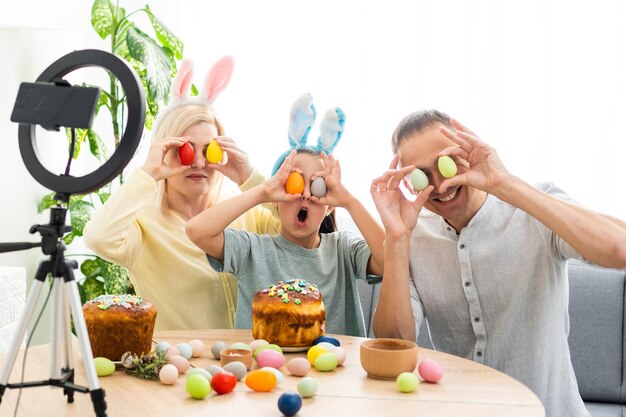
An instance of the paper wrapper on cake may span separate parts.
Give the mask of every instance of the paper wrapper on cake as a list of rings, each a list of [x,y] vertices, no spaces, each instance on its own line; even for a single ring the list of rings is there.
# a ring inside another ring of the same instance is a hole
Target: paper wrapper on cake
[[[137,296],[127,295],[102,295],[83,304],[83,311],[94,357],[105,357],[111,360],[119,361],[124,353],[129,351],[138,355],[150,353],[156,316],[156,308],[149,302]]]
[[[252,303],[252,331],[254,339],[263,339],[283,347],[303,347],[312,345],[313,341],[325,333],[325,309],[321,292],[313,285],[303,280],[295,279],[286,281],[279,281],[277,284],[256,293]]]

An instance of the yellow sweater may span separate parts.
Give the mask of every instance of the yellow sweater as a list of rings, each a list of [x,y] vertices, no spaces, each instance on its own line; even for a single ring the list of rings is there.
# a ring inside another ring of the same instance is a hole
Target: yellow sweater
[[[205,253],[191,242],[185,233],[185,220],[174,212],[165,216],[155,204],[156,181],[141,169],[137,169],[120,189],[110,197],[104,205],[96,211],[84,230],[84,239],[87,246],[102,258],[126,267],[137,293],[157,307],[156,330],[180,329],[233,328],[237,296],[237,281],[233,275],[215,272],[208,263]],[[277,234],[281,223],[266,209],[259,205],[236,220],[232,226],[256,233]],[[255,169],[252,175],[240,188],[245,189],[262,182],[262,178]]]

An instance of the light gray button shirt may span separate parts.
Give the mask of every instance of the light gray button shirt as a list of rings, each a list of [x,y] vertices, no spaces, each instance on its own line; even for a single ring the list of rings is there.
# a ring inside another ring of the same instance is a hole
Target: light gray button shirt
[[[459,235],[439,216],[423,209],[411,239],[410,272],[410,285],[413,311],[418,329],[426,315],[435,349],[473,360],[502,371],[527,385],[542,401],[548,417],[589,416],[580,397],[571,361],[567,338],[569,333],[567,258],[582,258],[562,239],[533,217],[489,194],[485,203]],[[555,197],[575,203],[561,190],[548,182],[537,187]]]

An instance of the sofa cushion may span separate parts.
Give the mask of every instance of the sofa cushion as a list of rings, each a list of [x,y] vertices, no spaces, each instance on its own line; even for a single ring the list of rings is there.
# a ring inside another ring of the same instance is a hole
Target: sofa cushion
[[[571,357],[582,398],[586,401],[611,402],[615,403],[623,401],[621,392],[624,367],[623,347],[624,337],[624,290],[625,282],[624,271],[607,269],[571,260],[568,269],[569,276],[570,292],[569,308],[570,322],[569,342]]]
[[[592,417],[624,417],[626,414],[626,407],[618,404],[589,403],[584,403],[591,416]]]

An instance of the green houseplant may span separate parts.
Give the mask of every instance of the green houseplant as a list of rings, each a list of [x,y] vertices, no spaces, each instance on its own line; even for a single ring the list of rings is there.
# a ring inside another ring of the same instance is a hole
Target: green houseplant
[[[91,24],[96,33],[104,40],[109,38],[110,52],[129,62],[140,76],[146,95],[146,113],[145,127],[151,130],[160,106],[168,102],[171,83],[177,68],[176,61],[182,59],[183,51],[183,44],[153,13],[148,5],[129,13],[116,2],[109,0],[94,0],[92,7]],[[68,256],[81,256],[86,257],[79,266],[84,278],[77,281],[82,303],[104,293],[118,294],[135,293],[124,268],[91,254],[68,254]],[[70,244],[76,237],[80,237],[97,204],[103,204],[109,197],[113,182],[121,184],[125,181],[123,172],[116,180],[96,192],[83,195],[72,195],[68,204],[71,220],[72,232],[64,237],[65,244]],[[96,107],[96,115],[105,109],[110,114],[113,132],[113,146],[117,146],[124,131],[125,98],[124,93],[115,77],[110,73],[108,89],[101,86],[101,94]],[[109,158],[106,142],[93,130],[76,129],[76,142],[72,158],[77,159],[85,147],[101,162]],[[154,32],[154,37],[141,30],[137,23],[132,19],[142,15],[147,17]],[[38,206],[39,213],[57,204],[53,192],[43,197]],[[66,130],[68,141],[71,137],[70,131]]]

